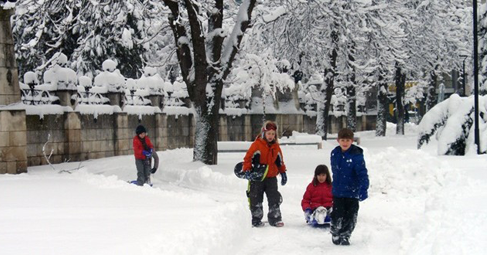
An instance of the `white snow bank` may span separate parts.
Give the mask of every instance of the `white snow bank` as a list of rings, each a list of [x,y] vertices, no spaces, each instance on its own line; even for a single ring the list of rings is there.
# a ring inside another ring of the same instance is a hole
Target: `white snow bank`
[[[376,137],[373,131],[360,133],[370,180],[369,198],[360,204],[357,226],[351,237],[352,246],[346,247],[332,245],[329,231],[310,228],[305,224],[300,203],[306,187],[311,181],[315,167],[319,164],[329,165],[330,150],[337,145],[336,141],[324,143],[324,150],[311,149],[305,146],[284,146],[283,151],[289,182],[284,186],[278,185],[283,198],[281,210],[285,224],[284,228],[251,228],[246,192],[247,182],[234,176],[233,169],[235,164],[243,159],[244,153],[219,154],[218,165],[207,166],[192,160],[193,150],[181,149],[159,152],[160,168],[152,177],[154,187],[138,187],[125,182],[136,177],[135,163],[132,155],[85,161],[79,171],[73,170],[71,174],[59,174],[48,166],[29,167],[29,174],[0,176],[0,222],[0,245],[3,254],[241,254],[364,254],[484,254],[487,244],[478,240],[485,240],[487,225],[487,206],[480,202],[487,198],[487,174],[482,168],[487,162],[486,156],[438,157],[430,146],[415,151],[414,126],[406,126],[406,136],[393,135],[393,125],[388,125],[388,137]],[[80,163],[65,163],[53,166],[59,171],[64,168],[72,169]],[[267,215],[267,203],[264,201],[264,215]]]

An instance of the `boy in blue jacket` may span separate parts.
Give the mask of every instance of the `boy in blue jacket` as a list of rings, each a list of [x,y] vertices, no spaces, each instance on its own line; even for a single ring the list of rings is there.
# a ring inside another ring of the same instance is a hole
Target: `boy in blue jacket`
[[[359,201],[365,200],[368,196],[367,192],[369,185],[369,180],[363,154],[363,150],[359,147],[352,144],[354,135],[352,130],[345,128],[339,131],[337,140],[339,144],[331,153],[331,162],[333,178],[332,195],[333,193],[333,209],[331,213],[331,226],[332,242],[337,245],[350,245],[349,239],[354,229],[356,224],[359,206]]]

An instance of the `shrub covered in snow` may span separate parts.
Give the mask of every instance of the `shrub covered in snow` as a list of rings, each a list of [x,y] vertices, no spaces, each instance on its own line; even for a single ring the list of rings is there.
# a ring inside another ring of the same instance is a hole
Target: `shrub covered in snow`
[[[164,81],[162,77],[157,73],[157,69],[153,67],[146,67],[145,66],[143,75],[138,79],[137,83],[139,87],[139,88],[143,88],[150,92],[151,95],[163,95],[164,93]]]
[[[436,138],[438,141],[438,154],[443,155],[464,155],[472,151],[476,151],[474,140],[474,97],[472,96],[467,98],[458,96],[456,93],[449,98],[438,104],[425,114],[418,127],[418,148],[429,142],[432,136],[436,134]],[[487,152],[487,117],[486,113],[487,103],[487,96],[479,97],[479,112],[480,117],[479,121],[480,137],[480,150],[483,154]]]
[[[112,60],[105,60],[102,65],[103,71],[95,77],[94,81],[94,85],[98,87],[107,87],[109,92],[123,92],[125,83],[125,78],[116,67],[117,63]]]
[[[51,59],[50,61],[52,64],[50,68],[44,72],[44,85],[52,90],[63,89],[72,90],[76,90],[77,80],[77,76],[74,70],[66,67],[68,63],[66,55],[62,53],[56,53]]]

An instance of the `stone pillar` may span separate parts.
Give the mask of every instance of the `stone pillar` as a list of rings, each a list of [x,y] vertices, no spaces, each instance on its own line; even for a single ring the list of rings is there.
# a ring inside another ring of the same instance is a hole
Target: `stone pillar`
[[[149,101],[150,100],[153,107],[159,107],[162,111],[163,107],[163,96],[159,95],[150,95],[149,97]]]
[[[79,113],[69,112],[70,113],[65,113],[66,115],[64,126],[65,132],[65,148],[64,153],[65,151],[65,157],[70,159],[70,161],[78,161],[82,160],[81,157],[82,148],[81,129],[81,121]]]
[[[157,151],[167,150],[169,148],[168,143],[168,136],[167,119],[167,115],[164,113],[156,113],[155,116],[155,124],[156,122],[155,131],[155,142],[154,146],[155,146]]]
[[[122,92],[110,92],[107,94],[110,101],[110,105],[116,106],[123,107],[123,103],[124,93]]]
[[[15,174],[27,172],[27,147],[26,124],[26,115],[25,110],[0,110],[0,174]]]
[[[244,114],[244,127],[245,141],[253,141],[255,138],[253,133],[252,132],[252,125],[251,116],[250,114],[246,114],[245,116]]]
[[[21,96],[18,79],[18,73],[15,58],[14,45],[10,22],[10,18],[14,13],[14,9],[5,10],[0,7],[0,105],[8,105],[14,103],[20,102]]]
[[[220,114],[219,117],[220,118],[219,123],[219,134],[218,141],[229,141],[228,131],[231,127],[228,126],[228,121],[227,123],[228,117],[227,115]]]
[[[56,94],[59,98],[61,107],[62,106],[68,106],[74,109],[76,104],[76,102],[74,99],[72,102],[71,97],[78,91],[72,90],[58,90],[57,89]]]
[[[114,155],[118,156],[121,155],[127,155],[131,153],[131,148],[130,144],[132,141],[132,136],[133,130],[130,129],[128,123],[128,113],[115,113],[114,139],[115,143],[114,150]]]

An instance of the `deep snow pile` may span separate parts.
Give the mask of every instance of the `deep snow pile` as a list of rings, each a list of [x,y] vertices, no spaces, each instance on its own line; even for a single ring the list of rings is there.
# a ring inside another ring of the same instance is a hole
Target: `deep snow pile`
[[[3,254],[257,254],[311,254],[482,254],[487,247],[481,240],[485,240],[487,227],[487,207],[483,202],[487,197],[487,174],[481,171],[487,162],[487,156],[448,157],[436,155],[434,144],[426,146],[423,150],[416,150],[415,127],[409,126],[405,136],[390,135],[384,138],[374,138],[374,132],[364,132],[360,134],[371,183],[368,200],[360,204],[358,223],[352,236],[350,248],[331,244],[331,236],[326,230],[309,228],[304,222],[299,202],[317,164],[329,164],[329,153],[336,145],[336,141],[325,141],[323,150],[317,150],[315,146],[283,146],[284,157],[288,168],[288,185],[279,187],[284,199],[281,207],[285,228],[267,227],[255,229],[250,227],[250,217],[245,194],[247,182],[233,176],[233,166],[243,158],[243,153],[225,153],[219,155],[219,165],[208,166],[192,161],[192,152],[189,148],[160,152],[161,168],[153,177],[154,187],[138,187],[125,182],[135,178],[135,167],[132,155],[82,162],[80,170],[73,170],[71,174],[54,171],[47,166],[29,168],[29,174],[0,176],[0,246]],[[78,168],[79,162],[55,165],[57,170]],[[389,127],[389,135],[395,127]]]

